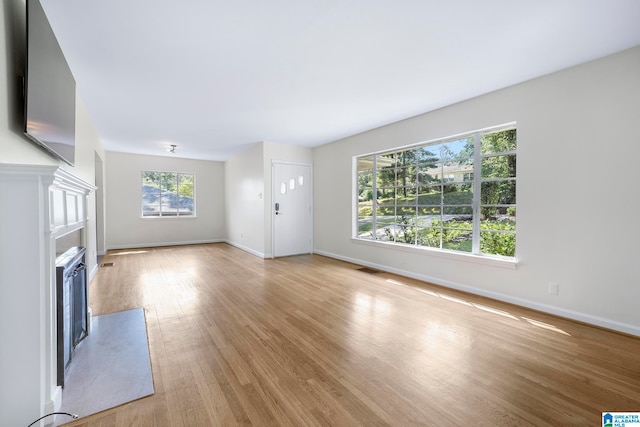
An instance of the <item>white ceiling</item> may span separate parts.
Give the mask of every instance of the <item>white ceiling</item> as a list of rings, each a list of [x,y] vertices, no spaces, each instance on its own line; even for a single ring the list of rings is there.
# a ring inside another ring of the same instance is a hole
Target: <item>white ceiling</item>
[[[168,144],[176,144],[178,157],[224,160],[260,140],[313,147],[600,57],[640,45],[640,0],[277,0],[41,0],[75,76],[79,93],[106,150],[166,156]]]

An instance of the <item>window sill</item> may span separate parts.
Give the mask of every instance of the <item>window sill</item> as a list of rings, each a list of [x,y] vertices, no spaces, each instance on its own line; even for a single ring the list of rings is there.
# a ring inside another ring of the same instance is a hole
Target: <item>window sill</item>
[[[183,216],[141,216],[140,219],[143,220],[182,220],[193,219],[197,219],[197,215],[185,216],[187,215]]]
[[[396,250],[416,254],[425,254],[430,256],[434,256],[452,260],[486,265],[509,269],[516,269],[519,262],[516,258],[506,258],[494,257],[483,255],[476,255],[458,252],[434,249],[426,247],[419,247],[410,245],[354,238],[350,239],[354,243],[375,247]]]

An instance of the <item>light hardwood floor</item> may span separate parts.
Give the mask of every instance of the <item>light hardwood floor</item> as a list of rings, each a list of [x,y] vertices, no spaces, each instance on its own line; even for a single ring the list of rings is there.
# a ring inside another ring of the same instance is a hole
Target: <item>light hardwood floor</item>
[[[129,426],[233,426],[237,425],[332,426],[424,425],[443,426],[602,426],[601,411],[640,411],[640,339],[390,274],[362,272],[359,266],[316,255],[264,260],[225,244],[110,251],[101,262],[115,265],[100,268],[89,289],[94,316],[144,306],[155,385],[155,395],[67,424],[86,427]]]

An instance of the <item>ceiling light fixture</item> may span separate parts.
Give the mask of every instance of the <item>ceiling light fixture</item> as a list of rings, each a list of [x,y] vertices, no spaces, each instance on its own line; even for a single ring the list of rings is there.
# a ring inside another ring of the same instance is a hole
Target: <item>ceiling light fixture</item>
[[[175,152],[177,145],[173,144],[172,145],[171,143],[170,148],[167,149],[167,152],[174,154],[175,154]]]

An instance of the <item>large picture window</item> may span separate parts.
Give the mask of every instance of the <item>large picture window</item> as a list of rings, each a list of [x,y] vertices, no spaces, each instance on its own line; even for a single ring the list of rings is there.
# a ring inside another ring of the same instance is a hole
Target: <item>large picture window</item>
[[[357,227],[356,238],[381,241],[475,254],[515,257],[516,193],[516,130],[514,126],[476,132],[394,151],[376,153],[357,157]]]
[[[168,172],[142,171],[142,217],[170,217],[195,216],[195,196],[194,192],[195,186],[195,174]]]

